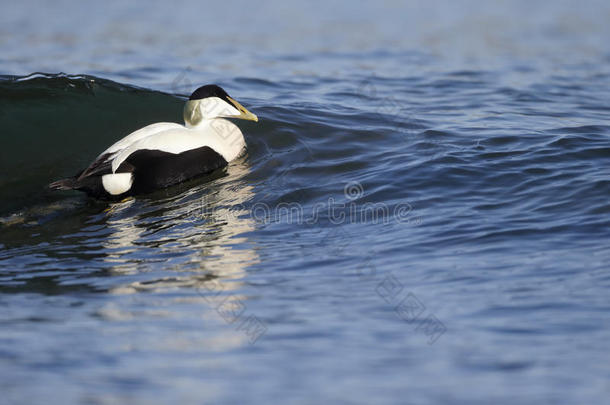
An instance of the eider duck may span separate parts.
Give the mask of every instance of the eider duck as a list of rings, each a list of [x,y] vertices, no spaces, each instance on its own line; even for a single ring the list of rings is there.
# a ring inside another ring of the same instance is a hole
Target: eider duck
[[[99,155],[89,166],[74,177],[53,182],[48,187],[57,190],[79,190],[97,198],[115,199],[133,195],[146,193],[173,185],[211,172],[226,165],[243,153],[246,145],[242,132],[235,124],[224,118],[237,118],[257,122],[258,118],[226,93],[221,87],[212,84],[203,86],[194,91],[186,103],[183,114],[185,125],[163,122],[149,125],[130,134],[115,143]]]

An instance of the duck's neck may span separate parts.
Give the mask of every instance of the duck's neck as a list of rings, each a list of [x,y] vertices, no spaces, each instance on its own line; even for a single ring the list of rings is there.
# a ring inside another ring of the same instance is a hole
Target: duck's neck
[[[213,145],[220,150],[216,151],[221,153],[229,161],[239,156],[243,151],[246,145],[244,137],[239,127],[229,120],[217,117],[209,119],[202,119],[195,126],[190,123],[185,123],[186,128],[199,132]]]

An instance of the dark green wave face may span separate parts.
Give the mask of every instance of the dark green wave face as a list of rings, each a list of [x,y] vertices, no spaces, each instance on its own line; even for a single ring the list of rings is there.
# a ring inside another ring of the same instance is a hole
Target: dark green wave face
[[[155,122],[182,122],[183,99],[169,94],[130,86],[86,75],[72,76],[60,75],[35,74],[23,77],[0,77],[0,124],[2,131],[0,142],[0,193],[3,197],[0,203],[0,215],[31,204],[47,197],[46,185],[53,180],[73,175],[85,167],[103,150],[117,140],[137,129]]]

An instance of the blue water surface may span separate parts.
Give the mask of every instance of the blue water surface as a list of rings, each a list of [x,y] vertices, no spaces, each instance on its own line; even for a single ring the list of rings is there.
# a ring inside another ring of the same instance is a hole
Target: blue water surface
[[[325,403],[354,404],[603,404],[610,398],[610,226],[610,5],[604,1],[527,1],[459,1],[351,3],[330,1],[209,4],[193,1],[180,2],[90,3],[24,1],[4,8],[0,16],[0,195],[0,403],[166,404]],[[240,123],[248,144],[248,153],[215,175],[163,191],[114,203],[93,201],[80,194],[50,192],[45,184],[76,173],[112,142],[148,123],[180,120],[184,96],[205,83],[217,83],[259,116],[259,123]]]

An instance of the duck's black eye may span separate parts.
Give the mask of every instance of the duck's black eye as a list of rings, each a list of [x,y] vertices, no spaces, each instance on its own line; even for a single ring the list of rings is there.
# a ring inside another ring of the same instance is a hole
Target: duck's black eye
[[[200,87],[191,94],[189,100],[198,100],[210,97],[217,97],[227,101],[228,93],[227,95],[226,91],[219,86],[214,84],[211,84]]]

